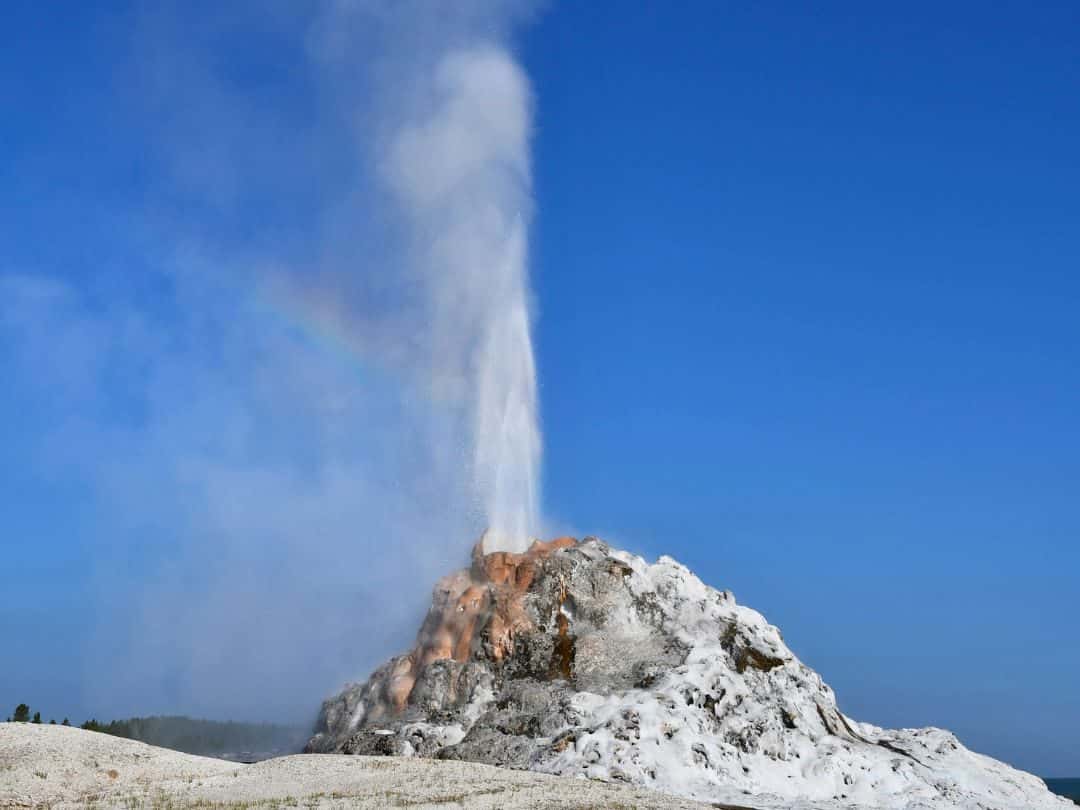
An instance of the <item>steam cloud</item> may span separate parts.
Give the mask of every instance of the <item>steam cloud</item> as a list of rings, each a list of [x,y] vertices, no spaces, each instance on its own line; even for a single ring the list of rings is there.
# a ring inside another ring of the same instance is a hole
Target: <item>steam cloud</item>
[[[496,0],[360,2],[337,0],[310,12],[277,2],[208,17],[191,14],[184,5],[147,12],[133,26],[132,85],[107,103],[138,114],[129,145],[152,156],[150,195],[137,209],[96,210],[93,231],[112,235],[108,246],[86,244],[86,265],[64,269],[0,268],[0,368],[11,379],[22,422],[12,426],[14,462],[44,486],[76,492],[79,557],[92,572],[86,587],[94,625],[84,649],[85,712],[103,716],[172,712],[241,718],[308,719],[319,698],[410,643],[435,578],[462,561],[471,540],[489,528],[488,546],[516,550],[539,532],[540,439],[527,264],[531,196],[529,146],[532,113],[529,85],[510,48],[514,28],[531,15],[531,4]],[[220,59],[224,51],[237,61],[247,52],[272,92]],[[10,676],[33,680],[32,661]]]
[[[438,366],[455,368],[464,384],[470,423],[474,482],[489,530],[488,549],[523,550],[531,533],[538,531],[538,471],[540,451],[535,374],[527,296],[527,221],[529,210],[529,103],[527,81],[505,50],[488,47],[451,52],[437,65],[433,78],[434,110],[419,121],[405,123],[392,138],[384,173],[403,211],[410,232],[417,245],[416,267],[430,295],[428,313]]]

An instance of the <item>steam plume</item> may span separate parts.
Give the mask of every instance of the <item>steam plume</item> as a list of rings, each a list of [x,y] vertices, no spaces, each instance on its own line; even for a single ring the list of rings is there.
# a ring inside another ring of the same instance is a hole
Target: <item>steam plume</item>
[[[242,719],[307,717],[324,695],[409,643],[435,578],[461,563],[478,532],[490,528],[489,547],[520,548],[539,526],[539,435],[527,264],[530,213],[530,91],[509,45],[530,4],[505,0],[330,0],[319,5],[272,2],[196,15],[187,4],[153,6],[133,30],[132,97],[106,99],[97,122],[143,112],[129,148],[147,156],[147,197],[136,210],[101,211],[95,232],[113,235],[109,251],[68,276],[34,268],[0,269],[0,370],[23,383],[11,393],[24,420],[16,465],[85,496],[79,539],[94,575],[86,585],[96,626],[85,647],[85,711],[99,716],[179,712]],[[250,73],[264,78],[273,93],[246,86]],[[233,76],[227,70],[254,52],[253,65]]]
[[[535,373],[527,296],[527,221],[529,214],[529,100],[526,78],[505,51],[491,47],[451,52],[437,66],[431,79],[434,108],[416,121],[406,121],[393,134],[384,174],[400,206],[417,251],[413,268],[427,288],[434,364],[460,373],[471,438],[474,487],[489,530],[488,549],[523,550],[531,532],[539,531],[537,485],[540,450]]]

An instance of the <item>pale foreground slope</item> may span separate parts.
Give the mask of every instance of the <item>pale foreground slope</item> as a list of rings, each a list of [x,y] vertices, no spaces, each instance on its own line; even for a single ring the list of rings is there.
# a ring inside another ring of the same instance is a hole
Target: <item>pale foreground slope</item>
[[[96,808],[288,808],[449,808],[702,808],[706,806],[638,789],[497,768],[476,763],[335,755],[297,755],[246,765],[179,753],[112,736],[63,726],[0,723],[0,808],[45,807],[54,809],[92,806]]]

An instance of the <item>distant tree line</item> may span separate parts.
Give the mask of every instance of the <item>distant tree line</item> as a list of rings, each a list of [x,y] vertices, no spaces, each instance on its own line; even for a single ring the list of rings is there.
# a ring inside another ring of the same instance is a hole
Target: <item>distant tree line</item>
[[[81,725],[82,729],[140,741],[148,744],[194,754],[215,754],[241,752],[281,752],[298,750],[306,736],[303,729],[279,724],[211,721],[179,716],[150,716],[111,721],[104,724],[92,718]],[[19,704],[9,722],[41,723],[40,712],[36,712],[31,716],[28,704]],[[71,725],[65,717],[61,725]]]
[[[7,717],[7,722],[19,722],[37,724],[42,724],[40,712],[36,711],[31,718],[29,705],[21,702],[16,708],[13,715]],[[69,726],[70,724],[68,719],[64,718],[61,725]],[[48,723],[56,726],[56,721],[52,718]]]

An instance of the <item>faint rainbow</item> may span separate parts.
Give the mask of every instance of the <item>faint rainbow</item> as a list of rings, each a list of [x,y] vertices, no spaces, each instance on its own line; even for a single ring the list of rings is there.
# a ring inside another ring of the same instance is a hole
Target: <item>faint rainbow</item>
[[[371,371],[370,359],[361,339],[349,325],[340,309],[318,298],[297,293],[281,284],[262,285],[249,300],[249,308],[258,321],[267,322],[298,344],[357,372]]]

